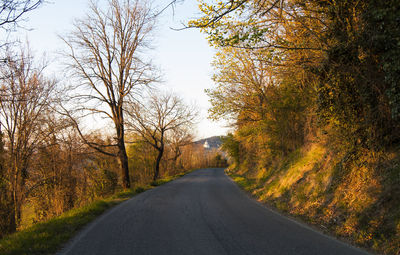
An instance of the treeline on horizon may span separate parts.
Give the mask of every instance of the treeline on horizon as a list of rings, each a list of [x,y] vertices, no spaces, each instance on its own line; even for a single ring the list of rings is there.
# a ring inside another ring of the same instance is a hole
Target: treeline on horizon
[[[153,30],[158,14],[147,2],[138,0],[126,1],[111,0],[100,6],[96,1],[91,2],[86,16],[74,21],[74,28],[61,37],[66,49],[59,58],[65,65],[65,73],[50,73],[47,68],[48,62],[33,55],[28,43],[19,43],[15,41],[1,41],[0,57],[0,237],[25,228],[35,223],[50,219],[74,208],[78,208],[98,199],[109,197],[118,192],[157,182],[161,178],[176,175],[198,168],[222,166],[226,163],[217,150],[207,150],[193,142],[195,136],[194,126],[198,120],[198,111],[196,107],[188,104],[178,95],[158,90],[157,85],[160,81],[160,72],[149,60],[151,44],[155,37]],[[7,0],[0,3],[0,28],[10,35],[20,28],[21,17],[41,6],[46,7],[42,0]]]
[[[254,192],[261,194],[261,199],[274,201],[276,205],[319,224],[332,227],[333,231],[347,237],[352,235],[359,244],[394,254],[398,251],[400,238],[399,179],[400,108],[400,1],[358,0],[327,1],[323,0],[242,0],[222,1],[199,1],[203,16],[190,22],[187,26],[200,28],[208,37],[209,42],[217,51],[213,64],[215,71],[213,79],[216,84],[214,88],[207,90],[212,105],[210,116],[214,119],[228,119],[234,128],[234,132],[225,137],[223,147],[229,154],[233,163],[231,170],[255,180]],[[298,167],[298,171],[284,183],[287,172],[293,166]],[[321,157],[314,162],[306,161],[315,156]],[[280,188],[284,194],[271,195]],[[321,149],[313,155],[315,151],[315,144]]]

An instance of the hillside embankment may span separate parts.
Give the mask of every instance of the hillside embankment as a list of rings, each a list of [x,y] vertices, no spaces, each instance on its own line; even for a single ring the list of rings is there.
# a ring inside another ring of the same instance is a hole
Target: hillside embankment
[[[264,202],[286,213],[318,227],[322,230],[359,246],[364,247],[381,254],[400,254],[400,155],[399,151],[384,152],[359,151],[353,152],[333,150],[322,141],[307,144],[299,149],[285,156],[278,157],[266,167],[256,163],[243,162],[237,165],[232,165],[226,170],[236,182],[260,201]]]

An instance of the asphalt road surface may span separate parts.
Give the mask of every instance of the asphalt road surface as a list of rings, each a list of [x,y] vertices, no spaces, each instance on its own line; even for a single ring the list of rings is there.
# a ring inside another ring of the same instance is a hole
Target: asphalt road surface
[[[169,254],[173,255],[186,254],[190,255],[200,254],[204,255],[223,254],[235,255],[256,254],[286,255],[291,254],[296,255],[305,254],[309,255],[318,254],[328,255],[363,254],[367,253],[319,233],[272,211],[250,198],[225,175],[223,169],[201,169],[193,172],[179,179],[143,193],[121,204],[107,212],[88,226],[70,242],[66,246],[59,254],[75,254],[80,255],[93,254],[97,255],[128,254]]]

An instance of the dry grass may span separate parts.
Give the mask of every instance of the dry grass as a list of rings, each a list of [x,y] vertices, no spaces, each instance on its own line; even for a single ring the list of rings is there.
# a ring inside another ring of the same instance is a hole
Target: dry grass
[[[258,174],[252,173],[251,177],[245,174],[239,175],[232,175],[238,184],[256,196],[259,200],[269,203],[282,210],[318,226],[322,225],[333,234],[347,239],[353,243],[386,254],[399,254],[400,247],[400,153],[396,151],[391,153],[381,153],[366,151],[361,152],[359,156],[348,159],[346,153],[334,154],[321,144],[314,143],[306,146],[301,150],[296,151],[273,166],[275,169],[268,169],[258,168]]]

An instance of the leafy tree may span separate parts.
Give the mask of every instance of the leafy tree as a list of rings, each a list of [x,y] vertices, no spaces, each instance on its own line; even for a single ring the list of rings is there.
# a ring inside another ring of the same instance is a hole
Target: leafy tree
[[[265,53],[257,59],[264,61],[270,70],[275,69],[272,79],[277,84],[289,83],[298,88],[298,93],[304,94],[303,98],[312,102],[307,108],[305,118],[316,113],[322,126],[327,126],[331,131],[333,136],[337,135],[344,143],[369,148],[382,148],[398,140],[395,130],[399,124],[397,113],[398,102],[397,95],[398,74],[397,55],[398,4],[391,1],[358,1],[344,0],[332,2],[326,1],[236,1],[216,1],[212,3],[201,2],[200,8],[204,16],[189,23],[190,26],[198,27],[208,34],[210,42],[217,47],[227,47],[244,48],[256,53],[262,49]],[[218,102],[222,94],[215,89],[210,96]],[[227,96],[229,89],[235,90],[235,85],[225,90]],[[294,76],[298,81],[290,81],[290,76]],[[314,102],[319,106],[314,108]],[[248,59],[252,59],[249,53]]]
[[[238,166],[240,163],[240,146],[238,141],[237,141],[232,133],[230,133],[226,136],[221,138],[222,140],[222,149],[228,153],[228,154],[233,160],[236,166]]]
[[[282,74],[278,74],[278,69],[269,65],[264,59],[268,59],[269,52],[252,50],[237,49],[230,47],[221,49],[217,54],[214,64],[218,71],[213,77],[218,87],[207,90],[212,106],[210,110],[211,118],[217,119],[222,118],[234,119],[235,128],[242,130],[239,134],[246,137],[263,137],[264,143],[275,153],[286,153],[295,149],[303,143],[305,124],[307,117],[306,109],[312,108],[314,104],[310,99],[312,92],[300,86],[297,77],[288,77]]]
[[[383,72],[384,80],[388,85],[386,89],[386,94],[389,98],[389,102],[393,119],[398,120],[400,113],[400,90],[398,85],[400,81],[400,51],[399,47],[400,43],[400,24],[399,26],[400,4],[398,1],[381,1],[371,0],[367,2],[364,12],[363,12],[361,17],[365,26],[360,37],[360,43],[364,51],[368,52],[378,63],[381,68],[379,71]]]
[[[321,63],[318,73],[320,82],[318,100],[320,116],[335,127],[341,135],[341,139],[347,142],[352,146],[361,146],[365,148],[380,149],[390,145],[399,138],[394,130],[399,123],[396,119],[396,90],[388,77],[397,72],[390,72],[388,65],[383,61],[387,55],[378,47],[384,47],[386,51],[391,53],[391,59],[396,58],[396,47],[392,47],[396,39],[387,37],[389,44],[382,41],[380,46],[376,40],[384,30],[394,26],[389,21],[379,26],[384,28],[378,32],[370,33],[372,22],[362,18],[369,15],[368,5],[374,3],[366,1],[361,2],[354,9],[354,1],[339,1],[325,7],[326,18],[329,22],[326,38],[330,42],[325,61]],[[393,8],[386,1],[380,8]],[[375,22],[374,31],[376,26]]]

